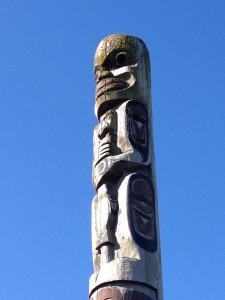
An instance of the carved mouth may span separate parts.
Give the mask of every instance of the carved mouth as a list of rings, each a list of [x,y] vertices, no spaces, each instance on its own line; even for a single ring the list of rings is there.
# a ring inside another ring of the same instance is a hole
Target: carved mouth
[[[127,82],[119,78],[108,78],[106,79],[102,79],[98,84],[97,82],[96,89],[96,98],[97,98],[103,95],[104,93],[113,91],[120,90],[127,88],[129,85]]]

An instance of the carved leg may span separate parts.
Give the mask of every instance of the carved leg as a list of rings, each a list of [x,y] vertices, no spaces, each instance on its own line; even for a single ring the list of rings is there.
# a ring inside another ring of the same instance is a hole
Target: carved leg
[[[114,257],[114,246],[116,242],[115,233],[117,218],[118,207],[117,198],[117,194],[115,189],[111,183],[105,183],[98,189],[98,193],[93,200],[92,217],[92,230],[93,252],[93,258],[95,271],[99,270],[100,266],[111,261]]]

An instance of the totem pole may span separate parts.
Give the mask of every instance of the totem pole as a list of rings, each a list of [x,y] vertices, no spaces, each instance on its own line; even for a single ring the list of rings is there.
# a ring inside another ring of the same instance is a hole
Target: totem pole
[[[94,272],[90,279],[90,300],[162,300],[162,289],[161,266],[159,232],[153,141],[151,122],[150,65],[148,51],[143,41],[133,36],[115,34],[107,37],[101,41],[96,51],[94,67],[96,86],[95,113],[99,121],[94,131],[93,183],[97,193],[92,202],[92,245]]]

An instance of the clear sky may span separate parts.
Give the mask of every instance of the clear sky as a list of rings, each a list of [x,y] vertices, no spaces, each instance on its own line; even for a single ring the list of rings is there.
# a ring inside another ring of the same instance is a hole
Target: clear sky
[[[98,42],[107,35],[113,33],[125,33],[141,37],[150,49],[152,72],[152,88],[157,177],[162,251],[164,295],[165,300],[225,300],[225,190],[224,186],[225,172],[225,63],[224,59],[225,47],[225,4],[224,0],[177,1],[129,0],[119,1],[31,0],[1,1],[0,8],[0,241],[0,300],[69,300],[88,299],[88,281],[92,271],[90,219],[92,198],[95,194],[91,182],[92,146],[92,134],[96,121],[94,114],[94,95],[93,58]]]

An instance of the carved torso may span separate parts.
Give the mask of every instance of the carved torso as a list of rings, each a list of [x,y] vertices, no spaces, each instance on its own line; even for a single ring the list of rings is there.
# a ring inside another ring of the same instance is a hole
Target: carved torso
[[[95,186],[98,187],[104,179],[111,175],[119,177],[125,171],[134,170],[142,166],[146,166],[150,164],[151,154],[149,147],[149,135],[148,114],[147,110],[143,104],[133,99],[122,104],[113,110],[111,110],[103,115],[99,124],[94,131],[94,151],[93,174],[93,181]]]

